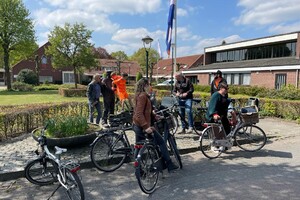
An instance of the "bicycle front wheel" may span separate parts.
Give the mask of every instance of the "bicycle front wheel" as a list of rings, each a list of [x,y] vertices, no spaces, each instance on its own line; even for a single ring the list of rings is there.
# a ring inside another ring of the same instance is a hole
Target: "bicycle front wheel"
[[[49,185],[53,183],[58,179],[56,179],[57,171],[57,165],[53,160],[46,158],[40,158],[29,162],[26,166],[24,170],[25,174],[25,178],[30,182],[34,184],[42,186],[45,185]]]
[[[257,151],[264,147],[265,143],[266,145],[267,138],[265,132],[259,127],[258,126],[249,124],[250,125],[244,125],[241,127],[237,129],[234,139],[236,144],[243,150],[252,152]]]
[[[180,157],[179,151],[177,147],[176,141],[173,135],[169,134],[168,143],[169,141],[170,155],[171,157],[174,156],[176,162],[180,169],[182,169],[183,165],[182,164],[181,155]]]
[[[127,150],[131,147],[128,147],[128,146],[121,135],[114,133],[110,133],[100,136],[92,146],[90,153],[91,159],[96,168],[102,171],[109,172],[113,171],[119,168],[125,161],[128,152]]]
[[[219,147],[214,145],[215,137],[213,133],[212,127],[207,127],[207,128],[203,130],[200,141],[200,148],[204,156],[211,159],[216,158],[220,156],[222,152],[219,149]]]
[[[155,166],[155,162],[159,160],[159,156],[157,151],[154,146],[145,144],[143,147],[139,152],[137,158],[137,165],[135,170],[135,174],[138,181],[138,183],[141,189],[144,193],[149,194],[153,193],[157,184],[158,181],[159,171]]]
[[[65,184],[67,188],[66,189],[67,196],[68,196],[70,200],[84,200],[85,198],[83,186],[79,178],[77,173],[75,172],[73,172],[68,169],[66,169],[65,174]]]

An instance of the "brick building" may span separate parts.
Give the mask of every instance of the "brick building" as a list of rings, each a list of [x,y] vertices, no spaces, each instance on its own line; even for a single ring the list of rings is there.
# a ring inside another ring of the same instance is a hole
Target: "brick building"
[[[227,44],[224,40],[223,44],[217,46],[207,47],[204,50],[204,64],[201,66],[183,71],[186,76],[197,75],[197,77],[199,84],[206,85],[210,84],[214,77],[213,75],[217,70],[221,70],[228,83],[234,85],[240,85],[263,86],[269,88],[279,89],[284,85],[291,84],[299,88],[299,78],[300,62],[299,58],[300,52],[300,32],[293,32],[291,33],[283,34],[248,40]]]

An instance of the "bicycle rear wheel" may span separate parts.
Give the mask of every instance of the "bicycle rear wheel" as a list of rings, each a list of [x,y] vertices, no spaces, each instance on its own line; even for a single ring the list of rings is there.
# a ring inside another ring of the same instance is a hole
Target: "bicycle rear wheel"
[[[183,165],[182,164],[181,155],[180,157],[179,151],[177,147],[176,141],[173,135],[169,134],[168,143],[169,143],[170,155],[171,157],[174,156],[176,162],[180,169],[182,169]]]
[[[149,194],[153,193],[157,184],[158,181],[159,171],[155,166],[155,162],[159,160],[159,156],[157,151],[154,146],[146,144],[145,144],[141,150],[139,152],[136,160],[137,164],[134,166],[136,166],[135,173],[139,185],[141,189],[144,193]]]
[[[66,178],[65,183],[64,183],[67,187],[66,191],[67,195],[68,196],[70,200],[84,200],[85,198],[85,196],[83,186],[79,178],[77,173],[75,172],[73,172],[68,169],[67,168],[65,172]]]
[[[91,159],[96,168],[102,171],[109,172],[113,171],[117,169],[122,166],[122,165],[125,161],[127,155],[130,151],[130,149],[122,136],[118,134],[114,133],[109,133],[101,136],[100,136],[92,146],[90,153]]]
[[[255,125],[249,125],[251,124],[247,125],[244,125],[237,130],[234,137],[235,143],[242,149],[246,151],[251,151],[249,152],[257,151],[264,147],[264,144],[265,146],[267,140],[266,135],[263,130],[259,127]]]
[[[216,158],[220,156],[222,152],[214,145],[213,146],[215,138],[215,137],[213,133],[212,127],[207,127],[207,128],[203,130],[202,135],[200,141],[200,148],[204,156],[211,159]]]
[[[34,184],[42,186],[45,185],[49,185],[53,183],[58,179],[56,179],[57,171],[57,165],[53,160],[46,158],[40,158],[29,162],[26,166],[24,170],[25,174],[25,178],[30,182]]]

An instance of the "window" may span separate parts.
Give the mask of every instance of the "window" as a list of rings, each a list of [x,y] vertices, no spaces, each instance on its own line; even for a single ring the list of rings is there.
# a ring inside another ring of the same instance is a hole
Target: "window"
[[[51,76],[39,76],[39,82],[43,83],[48,82],[52,83],[53,81],[53,77]]]
[[[225,74],[224,78],[225,78],[228,84],[231,84],[231,78],[232,80],[231,75],[232,74]]]
[[[250,85],[250,83],[251,75],[249,74],[242,74],[241,78],[242,80],[241,81],[241,85]]]
[[[44,54],[41,59],[41,63],[43,64],[47,64],[47,58]]]
[[[74,74],[73,72],[63,72],[63,83],[75,83]]]
[[[233,74],[233,84],[235,85],[239,85],[239,74]]]

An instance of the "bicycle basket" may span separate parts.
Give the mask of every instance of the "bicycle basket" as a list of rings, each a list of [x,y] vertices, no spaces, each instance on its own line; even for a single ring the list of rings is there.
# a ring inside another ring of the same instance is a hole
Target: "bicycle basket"
[[[170,117],[166,117],[165,119],[159,120],[154,123],[154,126],[157,131],[162,134],[164,131],[164,123],[167,123],[168,124],[168,128],[171,129],[175,127],[174,121],[173,121],[172,117],[168,116]]]
[[[257,107],[255,106],[251,106],[249,107],[245,107],[241,109],[241,119],[243,123],[250,124],[254,124],[259,122],[259,116],[257,111],[258,111]]]

